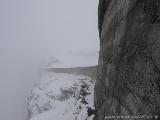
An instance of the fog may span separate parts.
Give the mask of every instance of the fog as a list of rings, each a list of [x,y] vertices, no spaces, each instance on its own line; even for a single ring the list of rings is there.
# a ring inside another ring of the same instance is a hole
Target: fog
[[[97,10],[98,0],[0,0],[0,120],[27,120],[26,105],[26,96],[32,85],[37,79],[37,74],[39,69],[50,60],[50,58],[57,56],[61,56],[65,55],[66,59],[67,59],[68,54],[84,55],[87,60],[88,53],[89,54],[93,55],[92,59],[95,59],[96,63],[98,60],[97,54],[99,50],[99,45],[97,23]],[[68,59],[74,61],[74,56],[73,59]],[[86,61],[84,60],[82,63]]]

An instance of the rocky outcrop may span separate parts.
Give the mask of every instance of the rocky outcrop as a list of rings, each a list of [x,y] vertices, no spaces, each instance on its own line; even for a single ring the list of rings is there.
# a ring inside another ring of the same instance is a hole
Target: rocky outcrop
[[[100,0],[99,7],[99,20],[100,42],[100,51],[98,71],[98,76],[97,81],[95,87],[95,99],[96,115],[95,120],[105,120],[105,117],[112,116],[116,116],[121,115],[128,116],[146,115],[144,119],[147,120],[146,116],[150,120],[154,119],[155,115],[160,115],[160,54],[160,0]],[[120,118],[122,120],[125,118]]]

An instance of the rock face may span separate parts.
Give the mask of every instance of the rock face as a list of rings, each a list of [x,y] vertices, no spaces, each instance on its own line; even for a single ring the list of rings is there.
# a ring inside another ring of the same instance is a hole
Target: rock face
[[[99,21],[100,43],[100,52],[98,72],[98,78],[95,87],[95,99],[96,115],[95,120],[105,120],[105,116],[106,117],[113,115],[128,115],[130,116],[143,115],[155,117],[155,115],[160,115],[160,0],[100,0],[99,7]],[[149,120],[155,119],[153,118],[149,118]]]

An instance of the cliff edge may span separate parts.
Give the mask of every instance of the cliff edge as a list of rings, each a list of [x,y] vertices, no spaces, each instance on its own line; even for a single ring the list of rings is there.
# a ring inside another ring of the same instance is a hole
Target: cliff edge
[[[100,47],[100,51],[98,71],[98,76],[95,87],[95,105],[97,113],[96,114],[95,120],[105,120],[108,116],[129,116],[146,115],[145,120],[147,120],[160,119],[158,115],[160,115],[160,50],[160,0],[99,0],[99,10],[98,14],[99,20]],[[126,119],[122,117],[121,120]],[[133,118],[133,120],[137,118]]]

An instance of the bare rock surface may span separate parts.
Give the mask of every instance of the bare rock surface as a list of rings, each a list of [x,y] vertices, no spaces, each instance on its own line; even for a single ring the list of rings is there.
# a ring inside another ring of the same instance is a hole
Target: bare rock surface
[[[105,120],[105,117],[112,115],[118,115],[131,116],[142,115],[151,116],[154,118],[143,118],[146,120],[153,120],[156,115],[160,115],[160,60],[159,62],[160,54],[160,0],[100,0],[99,7],[99,20],[100,42],[100,53],[98,71],[98,79],[95,86],[95,104],[97,113],[96,114],[96,120]],[[122,120],[126,118],[121,118]]]

